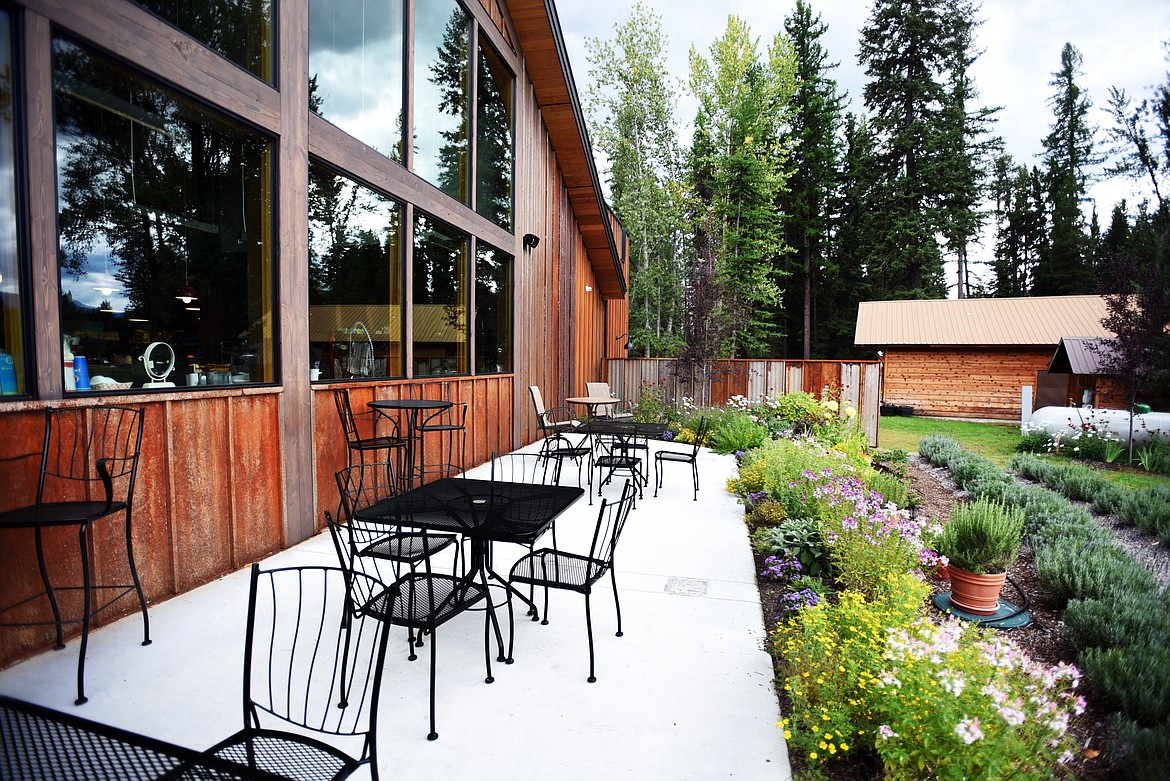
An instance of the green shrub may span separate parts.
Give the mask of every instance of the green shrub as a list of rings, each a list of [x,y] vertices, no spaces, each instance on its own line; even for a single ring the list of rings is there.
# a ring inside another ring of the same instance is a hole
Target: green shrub
[[[1092,500],[1092,505],[1094,513],[1113,515],[1118,514],[1126,496],[1129,491],[1107,481],[1106,485],[1101,487]]]
[[[931,435],[920,439],[918,452],[920,456],[935,466],[945,466],[948,458],[962,452],[962,448],[954,438],[940,435]]]
[[[1044,453],[1049,451],[1051,444],[1051,439],[1047,431],[1040,429],[1031,429],[1023,434],[1019,443],[1015,446],[1015,450],[1020,453]]]
[[[748,516],[747,523],[754,529],[764,529],[777,526],[789,517],[783,505],[775,501],[766,499],[754,506]]]
[[[1003,472],[987,459],[974,453],[964,452],[948,459],[947,465],[956,484],[965,490],[967,486],[993,478]]]
[[[1008,463],[1008,468],[1018,474],[1025,479],[1037,482],[1042,482],[1046,474],[1052,466],[1051,462],[1029,453],[1014,455]]]
[[[769,439],[767,429],[755,422],[745,413],[735,412],[712,416],[712,424],[707,440],[709,447],[717,453],[724,454],[731,454],[737,451],[747,451],[759,447]]]
[[[1079,661],[1084,672],[1103,701],[1122,711],[1127,717],[1146,727],[1158,725],[1170,716],[1170,648],[1146,645],[1103,649],[1089,648],[1081,655]]]
[[[1135,526],[1146,534],[1156,534],[1166,541],[1170,538],[1170,489],[1160,487],[1128,491],[1120,503],[1118,514],[1124,521]]]
[[[1051,601],[1061,608],[1072,598],[1100,598],[1116,590],[1127,590],[1133,593],[1157,592],[1159,586],[1153,575],[1126,553],[1109,544],[1087,544],[1077,539],[1059,539],[1038,548],[1035,554],[1035,568],[1041,588]]]
[[[1123,591],[1115,591],[1096,599],[1071,599],[1062,617],[1065,625],[1063,632],[1078,649],[1137,645],[1170,646],[1170,607],[1167,596],[1160,597],[1153,593],[1131,593]]]
[[[1134,781],[1145,781],[1170,778],[1170,722],[1164,722],[1154,727],[1144,727],[1130,719],[1122,718],[1118,720],[1117,731],[1120,742],[1124,748],[1118,770],[1122,778]]]
[[[976,574],[1004,573],[1016,560],[1024,531],[1024,514],[1020,509],[1006,507],[1000,503],[979,499],[973,502],[965,503],[956,506],[938,541],[938,551],[949,558],[953,565]]]
[[[998,476],[982,476],[968,482],[965,488],[972,499],[985,499],[991,501],[997,501],[1007,505],[1019,505],[1020,486],[1001,472]]]
[[[909,488],[903,480],[892,474],[881,472],[874,472],[867,481],[870,490],[875,491],[883,496],[885,500],[900,508],[908,507]]]
[[[1067,504],[1063,508],[1037,515],[1034,519],[1035,525],[1029,533],[1033,548],[1038,549],[1050,543],[1060,541],[1076,541],[1082,544],[1112,545],[1112,534],[1101,526],[1082,508]]]
[[[775,555],[786,551],[796,556],[802,566],[803,574],[816,578],[829,570],[829,559],[823,543],[820,526],[814,518],[790,518],[773,527],[761,529],[751,535],[751,543],[753,550],[766,555]]]
[[[1109,489],[1112,484],[1093,468],[1071,468],[1065,473],[1059,487],[1062,493],[1072,500],[1084,502],[1092,502],[1098,494]]]

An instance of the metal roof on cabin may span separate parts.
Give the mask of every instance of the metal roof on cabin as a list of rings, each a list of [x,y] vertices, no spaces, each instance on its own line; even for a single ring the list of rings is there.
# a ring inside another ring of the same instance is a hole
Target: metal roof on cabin
[[[1098,295],[1015,298],[993,298],[860,302],[855,333],[855,344],[879,347],[897,345],[1054,345],[1064,336],[1090,337],[1111,337],[1112,333],[1102,327],[1101,320],[1107,313],[1106,300]]]
[[[1093,338],[1064,337],[1061,341],[1049,365],[1048,371],[1054,373],[1068,373],[1080,375],[1097,375],[1105,373],[1101,368],[1102,360],[1113,353],[1106,347],[1102,347],[1102,339]]]

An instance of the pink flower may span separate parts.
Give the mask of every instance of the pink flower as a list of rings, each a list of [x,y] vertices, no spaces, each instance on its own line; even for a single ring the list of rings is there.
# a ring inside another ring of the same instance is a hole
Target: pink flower
[[[884,740],[888,740],[895,737],[898,737],[898,733],[896,732],[887,725],[883,724],[879,728],[878,732],[880,737]]]
[[[955,729],[956,734],[963,740],[965,744],[971,744],[985,736],[980,728],[979,718],[974,718],[965,718],[959,722]]]

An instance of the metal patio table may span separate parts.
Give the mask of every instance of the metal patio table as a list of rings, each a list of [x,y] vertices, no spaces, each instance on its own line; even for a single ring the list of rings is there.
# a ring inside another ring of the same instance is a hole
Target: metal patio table
[[[480,573],[486,587],[490,578],[520,598],[534,611],[536,605],[525,595],[508,585],[506,577],[491,569],[491,542],[508,542],[528,544],[545,532],[559,515],[586,493],[580,487],[466,478],[440,478],[379,502],[354,513],[355,519],[368,523],[386,523],[466,536],[471,544],[470,571]]]
[[[161,740],[6,696],[0,694],[0,777],[8,781],[105,781],[145,781],[159,779],[214,779],[260,781],[291,781],[285,777],[268,773]]]
[[[416,472],[414,461],[415,442],[418,441],[420,457],[422,452],[420,436],[418,432],[418,422],[421,411],[439,410],[451,407],[454,403],[448,400],[430,399],[406,399],[378,399],[368,402],[369,407],[378,411],[391,410],[403,410],[407,412],[408,429],[407,433],[406,458],[407,468],[405,472],[407,487],[413,486]],[[420,484],[425,480],[424,465],[420,463],[417,472]]]

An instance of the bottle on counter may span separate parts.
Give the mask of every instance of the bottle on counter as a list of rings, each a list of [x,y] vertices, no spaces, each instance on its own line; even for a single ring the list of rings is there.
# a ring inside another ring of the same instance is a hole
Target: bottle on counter
[[[71,349],[71,339],[67,334],[63,338],[63,346],[64,366],[63,364],[65,391],[76,391],[76,377],[74,371],[74,355]]]

